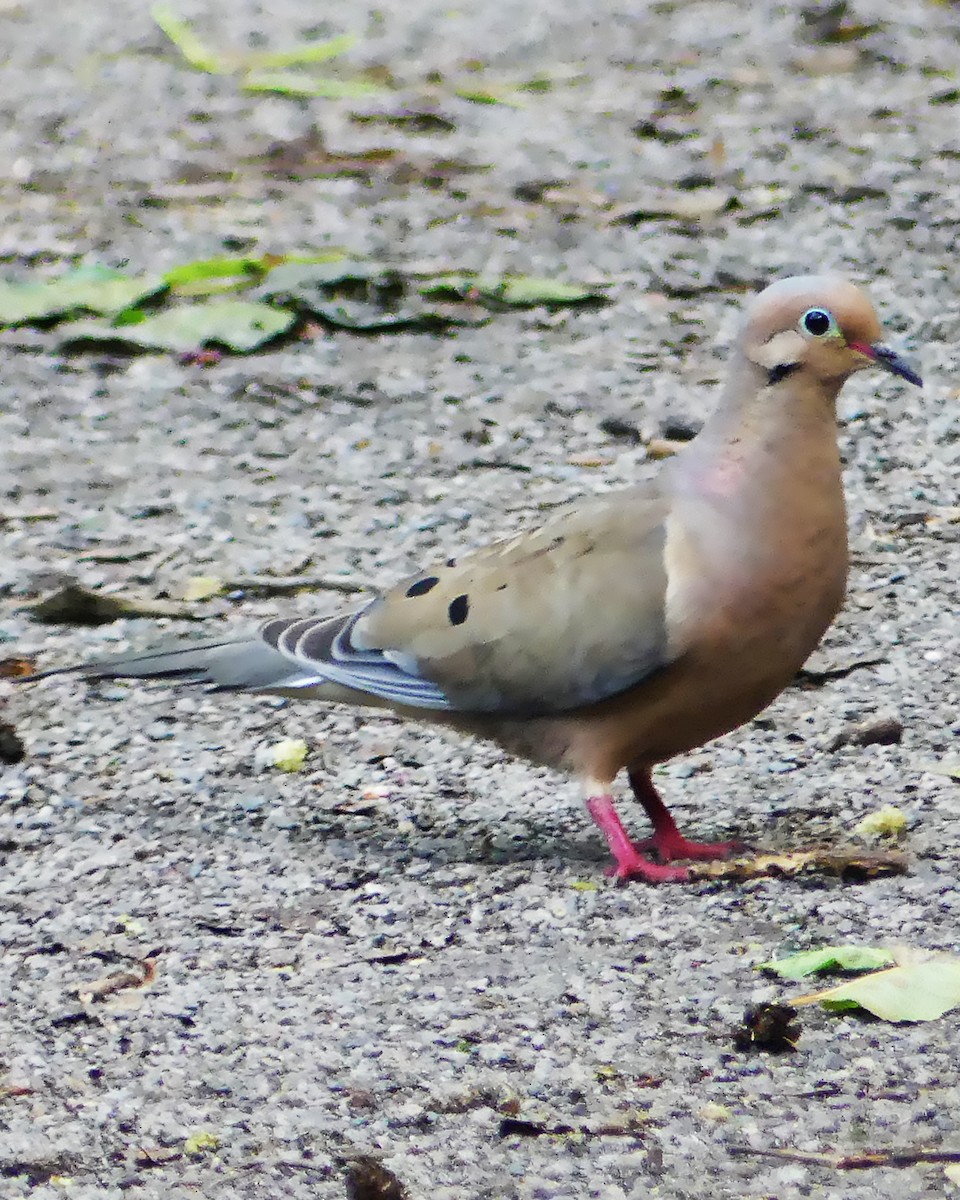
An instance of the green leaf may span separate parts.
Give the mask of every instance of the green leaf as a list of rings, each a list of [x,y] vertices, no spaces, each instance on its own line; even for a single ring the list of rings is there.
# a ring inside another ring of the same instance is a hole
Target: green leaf
[[[361,99],[382,94],[383,88],[361,79],[343,79],[313,76],[294,71],[266,72],[253,71],[245,76],[242,85],[245,91],[259,93],[275,93],[289,96],[334,99]]]
[[[267,255],[253,258],[245,256],[224,256],[187,263],[171,269],[163,277],[164,282],[178,295],[199,296],[237,289],[261,280],[271,271],[289,264],[300,265],[335,263],[346,259],[343,250],[331,250],[311,255]]]
[[[330,60],[347,52],[357,44],[357,36],[350,34],[345,34],[317,43],[309,43],[284,51],[252,55],[246,61],[246,65],[249,70],[280,70],[301,64],[311,64]]]
[[[376,280],[387,282],[389,277],[381,265],[341,256],[325,262],[289,261],[276,266],[255,293],[258,298],[291,297],[308,301],[321,291],[327,294],[328,290],[339,284],[351,282],[367,283]]]
[[[417,287],[396,272],[379,264],[344,258],[339,262],[320,264],[285,264],[276,268],[253,294],[259,298],[291,303],[337,327],[359,331],[435,330],[454,325],[476,324],[487,318],[460,306],[438,306],[437,302],[427,303]]]
[[[159,3],[152,6],[151,15],[154,21],[180,52],[184,59],[197,70],[212,74],[225,74],[230,72],[231,68],[230,64],[207,47],[196,34],[191,25],[180,17],[170,5]]]
[[[563,305],[580,303],[601,298],[596,292],[579,285],[564,283],[550,279],[521,276],[504,277],[496,298],[511,306]]]
[[[65,328],[63,342],[92,341],[121,342],[142,348],[186,352],[210,344],[222,345],[238,352],[249,352],[288,330],[295,320],[295,315],[264,304],[238,300],[226,300],[194,305],[178,306],[158,314],[146,316],[136,324],[115,324],[91,321],[79,322]]]
[[[603,292],[583,286],[540,277],[520,276],[486,277],[467,274],[449,273],[427,281],[420,286],[421,294],[438,298],[443,297],[454,299],[478,299],[512,307],[532,307],[542,305],[569,305],[604,300]]]
[[[757,969],[772,972],[786,979],[799,979],[814,973],[834,969],[857,971],[867,971],[891,965],[895,960],[893,953],[883,948],[848,945],[841,945],[800,952],[781,959],[773,960],[759,964]]]
[[[461,88],[455,90],[455,95],[468,102],[483,105],[499,105],[516,108],[524,107],[523,101],[515,96],[506,95],[486,89],[479,89]]]
[[[143,276],[133,278],[103,267],[83,267],[55,279],[33,282],[0,282],[0,325],[17,325],[38,320],[47,320],[77,311],[86,311],[104,315],[115,314],[162,290],[166,286],[162,278]]]
[[[236,290],[257,281],[270,269],[263,259],[226,256],[189,263],[176,267],[165,273],[164,279],[173,292],[185,296],[204,296]]]
[[[960,1006],[960,960],[953,956],[943,955],[922,962],[908,963],[870,974],[793,1002],[794,1004],[819,1002],[826,1008],[834,1010],[848,1009],[855,1006],[863,1008],[884,1020],[892,1022],[914,1022],[935,1020],[954,1007]]]

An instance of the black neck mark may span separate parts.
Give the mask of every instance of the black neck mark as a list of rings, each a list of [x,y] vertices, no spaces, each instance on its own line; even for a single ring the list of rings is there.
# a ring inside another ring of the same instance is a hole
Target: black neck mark
[[[800,368],[801,363],[781,363],[768,370],[767,377],[767,385],[772,386],[780,382],[791,375]]]

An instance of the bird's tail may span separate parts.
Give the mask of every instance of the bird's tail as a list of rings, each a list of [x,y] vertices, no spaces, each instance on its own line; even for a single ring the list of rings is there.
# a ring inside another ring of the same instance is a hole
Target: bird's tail
[[[44,671],[20,679],[21,683],[63,674],[76,674],[88,679],[151,678],[210,685],[221,690],[250,689],[272,690],[302,686],[306,682],[302,668],[257,636],[213,641],[187,641],[158,646],[146,652],[123,655]]]

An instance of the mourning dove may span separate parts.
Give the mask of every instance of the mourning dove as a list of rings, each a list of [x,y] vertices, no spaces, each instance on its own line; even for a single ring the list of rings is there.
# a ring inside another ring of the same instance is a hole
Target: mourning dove
[[[835,400],[847,377],[875,365],[920,386],[914,367],[885,344],[876,314],[863,291],[841,278],[809,276],[775,282],[751,302],[718,405],[698,437],[649,482],[591,499],[554,516],[540,527],[413,575],[362,607],[334,615],[271,619],[252,637],[193,642],[70,668],[90,677],[169,677],[216,687],[379,707],[494,741],[513,754],[576,774],[585,790],[587,808],[609,843],[616,876],[654,883],[689,877],[670,860],[715,858],[729,853],[733,843],[698,843],[684,839],[651,782],[652,766],[718,737],[752,718],[787,685],[820,639],[843,600],[847,570],[845,511],[835,424]],[[616,811],[610,788],[622,768],[653,824],[652,837],[632,843]]]

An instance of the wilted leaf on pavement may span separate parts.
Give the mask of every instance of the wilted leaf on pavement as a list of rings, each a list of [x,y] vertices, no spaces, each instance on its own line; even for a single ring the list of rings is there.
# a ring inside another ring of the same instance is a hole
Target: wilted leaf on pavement
[[[75,584],[69,584],[37,603],[25,608],[33,619],[48,624],[96,625],[127,617],[165,617],[197,619],[196,611],[184,605],[161,600],[157,601],[120,593],[103,593],[90,590]]]
[[[883,948],[851,945],[839,945],[799,952],[785,957],[758,964],[757,969],[772,972],[786,979],[799,979],[814,973],[838,968],[851,971],[869,971],[888,966],[895,961],[892,951]]]
[[[175,307],[153,315],[137,314],[143,318],[116,324],[92,321],[79,322],[65,328],[61,337],[64,343],[86,341],[119,342],[141,348],[185,352],[213,343],[225,346],[237,352],[249,352],[287,331],[295,320],[294,314],[247,300],[222,300],[201,304]]]
[[[547,278],[528,276],[481,276],[468,273],[450,273],[426,280],[420,286],[421,295],[430,297],[460,299],[472,299],[515,307],[524,307],[565,305],[604,301],[606,297],[600,289]]]
[[[149,276],[131,277],[110,269],[99,267],[83,267],[54,279],[22,282],[0,281],[0,325],[18,325],[39,320],[50,320],[73,312],[84,311],[105,315],[116,314],[163,290],[166,285],[162,278]]]
[[[164,274],[163,279],[173,293],[185,296],[204,296],[251,286],[259,282],[270,272],[282,266],[335,263],[346,258],[345,252],[337,248],[310,255],[277,255],[267,254],[260,257],[238,256],[224,256],[185,263],[171,269]]]
[[[823,1007],[836,1011],[863,1008],[884,1020],[892,1022],[914,1022],[934,1020],[960,1004],[960,957],[942,954],[915,961],[903,962],[889,969],[862,976],[826,990],[801,997],[792,1001],[793,1005],[806,1005],[820,1002]]]
[[[285,264],[275,269],[253,294],[258,297],[297,305],[300,309],[335,326],[362,331],[383,331],[393,329],[436,329],[455,324],[477,324],[487,319],[485,313],[478,313],[461,304],[442,305],[435,301],[430,303],[420,292],[415,281],[410,283],[394,270],[374,263],[346,259],[340,262],[321,264]]]
[[[696,862],[689,865],[691,879],[740,881],[766,877],[789,878],[817,874],[840,876],[850,881],[860,881],[888,875],[907,873],[908,859],[901,853],[892,851],[874,852],[835,850],[790,851],[782,854],[763,854],[710,862]]]

